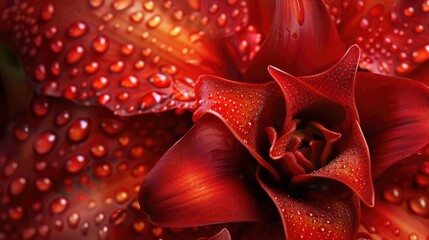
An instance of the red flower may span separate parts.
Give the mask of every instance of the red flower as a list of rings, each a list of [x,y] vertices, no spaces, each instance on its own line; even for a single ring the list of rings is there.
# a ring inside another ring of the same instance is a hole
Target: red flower
[[[194,116],[197,124],[163,156],[147,177],[140,193],[140,202],[150,221],[161,226],[180,227],[239,221],[264,221],[269,217],[276,219],[266,199],[273,202],[282,221],[288,239],[351,239],[355,234],[359,225],[360,211],[359,198],[366,206],[373,206],[375,198],[371,176],[377,176],[391,165],[412,154],[425,145],[429,136],[427,128],[429,91],[423,84],[406,80],[356,72],[359,56],[359,47],[353,46],[337,64],[320,74],[297,78],[273,67],[269,67],[269,72],[276,81],[258,85],[234,82],[211,76],[202,76],[196,89],[200,105]],[[378,96],[383,91],[383,97]]]
[[[427,135],[426,88],[409,80],[396,79],[360,72],[354,77],[358,52],[354,47],[342,61],[323,74],[344,55],[345,48],[357,43],[363,51],[358,67],[377,73],[407,77],[428,83],[427,19],[428,1],[316,0],[234,0],[222,1],[192,0],[124,0],[50,1],[8,0],[0,2],[0,38],[19,57],[29,82],[39,94],[50,97],[32,96],[16,61],[10,61],[7,51],[0,47],[0,195],[0,239],[105,238],[122,239],[191,239],[214,236],[210,239],[231,239],[226,227],[234,238],[279,239],[283,237],[282,219],[290,236],[305,234],[345,237],[353,235],[360,221],[358,237],[402,238],[429,235],[425,227],[427,215],[425,156],[406,158],[422,146]],[[176,226],[210,224],[216,222],[264,220],[260,223],[224,224],[197,228],[171,229],[153,225],[144,217],[137,200],[139,189],[147,174],[160,157],[189,127],[190,115],[179,116],[169,113],[158,116],[150,113],[175,109],[194,109],[201,106],[195,115],[196,125],[162,160],[149,179],[145,193],[152,191],[154,187],[172,182],[152,195],[142,193],[145,202],[167,199],[145,207],[156,223]],[[207,75],[197,85],[197,80],[204,73],[248,83],[233,82]],[[359,222],[359,198],[370,206],[375,198],[375,209],[362,205]],[[403,182],[395,178],[398,169],[406,175]],[[157,181],[155,176],[162,172],[173,172]],[[373,194],[371,177],[378,177]],[[382,175],[385,169],[397,162],[396,166]],[[97,107],[86,105],[102,105],[113,112]],[[401,167],[412,159],[412,167]],[[290,204],[283,213],[281,204]],[[67,98],[73,103],[53,97]],[[145,117],[132,115],[148,113]]]

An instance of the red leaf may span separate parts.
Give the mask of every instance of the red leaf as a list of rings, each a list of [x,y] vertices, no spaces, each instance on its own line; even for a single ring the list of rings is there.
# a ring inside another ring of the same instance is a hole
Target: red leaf
[[[7,39],[21,57],[28,75],[39,92],[53,96],[61,96],[83,104],[97,104],[104,105],[119,115],[131,115],[148,112],[159,112],[174,108],[193,108],[195,99],[193,90],[197,77],[204,73],[214,73],[239,79],[239,73],[223,48],[221,43],[235,40],[224,39],[242,30],[248,23],[248,8],[246,2],[238,1],[147,1],[140,3],[132,0],[88,1],[84,3],[64,0],[52,2],[45,0],[35,3],[28,1],[18,1],[1,13],[2,20],[8,25]],[[240,38],[247,39],[247,32],[243,31]]]
[[[301,193],[307,191],[314,195],[293,197],[286,193],[285,186],[273,186],[266,184],[259,175],[258,180],[261,185],[269,195],[276,206],[282,220],[287,239],[315,239],[319,240],[326,239],[351,239],[354,235],[359,223],[359,215],[360,209],[359,204],[359,200],[357,196],[349,193],[347,197],[340,197],[338,193],[340,188],[336,188],[334,194],[332,188],[330,194],[320,194],[316,193],[317,189],[312,189],[300,190]]]
[[[266,219],[267,210],[262,201],[262,192],[258,191],[254,176],[256,163],[218,118],[206,113],[187,134],[163,156],[147,177],[141,189],[139,198],[142,209],[148,216],[149,220],[156,225],[172,227],[180,227],[195,226],[229,222],[258,221]]]
[[[367,73],[358,73],[357,77],[355,94],[357,107],[361,120],[361,125],[370,150],[372,165],[372,170],[374,178],[378,177],[382,172],[399,161],[413,154],[424,146],[427,142],[429,138],[429,89],[423,84],[405,79],[395,78]]]
[[[429,196],[427,190],[429,186],[429,165],[428,156],[423,156],[413,155],[387,170],[378,179],[375,183],[377,194],[374,208],[370,208],[363,206],[362,210],[361,231],[361,235],[365,234],[373,239],[390,239],[394,240],[405,239],[426,239],[429,234]]]
[[[171,146],[178,137],[186,131],[190,122],[190,116],[178,117],[171,113],[166,114],[162,117],[151,115],[135,117],[124,120],[115,116],[108,110],[92,107],[82,107],[60,99],[38,97],[33,100],[33,104],[9,124],[5,138],[0,141],[0,154],[0,238],[4,234],[7,239],[67,239],[71,238],[106,239],[107,235],[112,238],[141,239],[158,239],[164,236],[176,236],[178,235],[149,224],[144,218],[137,201],[137,197],[140,186],[150,169],[167,148]],[[189,240],[193,231],[184,231]]]
[[[325,69],[330,65],[339,60],[344,53],[344,48],[329,15],[322,2],[310,0],[281,0],[276,2],[276,7],[270,31],[260,50],[245,75],[245,81],[250,82],[266,82],[271,80],[265,70],[268,65],[272,65],[292,74],[297,76],[308,75]]]
[[[360,64],[361,68],[366,69],[372,72],[390,75],[404,76],[429,59],[429,31],[426,30],[427,26],[427,18],[429,10],[429,3],[426,1],[417,1],[397,0],[387,1],[353,0],[349,1],[331,0],[324,0],[335,20],[339,33],[345,44],[349,46],[356,43],[361,47],[363,52]]]

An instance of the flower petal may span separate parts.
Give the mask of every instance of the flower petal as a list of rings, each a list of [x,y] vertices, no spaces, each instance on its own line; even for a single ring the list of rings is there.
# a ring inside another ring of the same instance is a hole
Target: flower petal
[[[423,63],[428,61],[429,57],[429,31],[427,31],[427,20],[429,9],[429,3],[426,1],[417,1],[397,0],[387,1],[355,0],[346,2],[339,0],[324,0],[336,22],[338,31],[342,39],[347,46],[357,43],[363,50],[360,67],[375,73],[390,75],[404,76]]]
[[[177,116],[170,112],[160,116],[148,115],[132,117],[126,120],[120,119],[110,111],[94,107],[82,107],[62,99],[37,97],[8,125],[5,138],[0,139],[0,216],[0,236],[6,235],[6,239],[106,239],[106,235],[116,239],[130,239],[134,238],[157,239],[174,235],[152,225],[144,218],[137,201],[138,192],[140,185],[153,165],[159,158],[188,128],[191,122],[190,115]]]
[[[379,193],[376,198],[374,208],[362,207],[362,218],[361,222],[363,226],[362,230],[373,239],[426,239],[429,234],[429,198],[427,190],[429,185],[429,156],[424,156],[414,155],[385,171],[378,179],[375,183],[377,193]]]
[[[336,64],[320,74],[302,77],[299,78],[333,100],[342,105],[350,109],[351,112],[354,113],[356,118],[359,119],[356,108],[354,95],[355,81],[357,70],[360,54],[360,49],[357,45],[353,45],[348,50],[343,57]]]
[[[207,240],[231,240],[231,236],[228,230],[228,229],[225,228],[223,229],[217,234],[209,239]]]
[[[139,200],[143,210],[147,214],[150,221],[156,225],[172,227],[186,227],[228,222],[253,221],[265,220],[264,204],[260,201],[263,197],[256,187],[253,177],[256,163],[237,140],[232,135],[219,119],[207,113],[202,117],[190,131],[163,156],[147,177],[141,188]]]
[[[305,0],[278,0],[276,6],[273,22],[269,33],[254,61],[245,75],[245,82],[266,82],[271,80],[265,70],[268,65],[273,65],[295,75],[299,76],[306,75],[323,70],[340,59],[344,52],[344,48],[329,14],[326,10],[324,5],[321,1]]]
[[[273,122],[276,120],[271,116],[278,116],[280,120],[282,115],[284,115],[281,96],[279,89],[274,82],[263,84],[256,84],[240,83],[209,75],[203,75],[200,78],[195,90],[200,106],[193,116],[195,121],[203,114],[207,112],[215,115],[221,119],[239,141],[245,146],[261,165],[268,169],[274,175],[279,175],[271,165],[264,160],[260,153],[266,138],[265,127],[270,126],[276,126],[280,123]]]
[[[402,159],[411,155],[424,146],[427,142],[429,138],[429,89],[423,84],[405,79],[395,78],[367,73],[358,73],[356,84],[356,102],[361,120],[361,126],[369,147],[372,161],[372,170],[374,178],[378,177],[382,172]],[[379,93],[383,93],[382,97]]]
[[[60,96],[80,103],[104,105],[119,115],[131,115],[148,112],[159,112],[174,108],[193,108],[195,101],[193,89],[198,76],[204,73],[214,73],[238,79],[240,74],[230,59],[224,56],[227,52],[221,43],[223,38],[230,36],[243,29],[248,23],[248,8],[246,2],[238,1],[144,1],[139,4],[134,0],[87,1],[83,3],[64,0],[54,2],[43,0],[36,3],[25,0],[18,1],[1,13],[2,20],[9,26],[8,41],[20,55],[28,75],[32,76],[32,83],[41,93],[53,96]]]
[[[348,136],[343,135],[340,140],[347,139],[347,141],[341,143],[342,146],[336,151],[339,151],[338,155],[327,165],[311,173],[303,175],[299,175],[292,178],[292,182],[295,184],[300,184],[307,183],[317,178],[326,178],[336,180],[344,184],[354,191],[362,200],[367,206],[373,206],[375,194],[371,177],[371,163],[368,148],[358,123],[352,123],[350,132]]]
[[[328,195],[315,193],[315,189],[309,189],[307,190],[317,195],[307,197],[303,196],[296,198],[288,194],[283,187],[275,186],[271,186],[263,181],[260,175],[258,181],[274,202],[280,215],[284,228],[287,239],[307,239],[311,240],[336,239],[352,239],[357,229],[359,222],[359,214],[360,210],[359,203],[359,199],[355,194],[350,194],[346,197],[339,197],[332,193]]]

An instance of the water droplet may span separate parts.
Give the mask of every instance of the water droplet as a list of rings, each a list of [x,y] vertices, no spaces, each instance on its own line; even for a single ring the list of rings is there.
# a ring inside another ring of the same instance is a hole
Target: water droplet
[[[117,120],[113,119],[107,119],[102,121],[101,120],[100,126],[104,133],[105,133],[111,136],[114,136],[121,132],[124,128],[125,127],[123,123]]]
[[[42,9],[41,14],[41,18],[45,21],[50,21],[53,17],[55,12],[55,8],[53,4],[51,3],[48,4]]]
[[[88,234],[89,229],[90,225],[89,222],[83,222],[80,229],[81,229],[82,235],[85,236]]]
[[[71,117],[71,115],[70,111],[66,110],[64,110],[56,115],[55,120],[55,124],[58,126],[62,126],[70,121]]]
[[[94,219],[95,225],[97,225],[97,226],[104,220],[105,216],[102,212],[101,212],[97,214]]]
[[[79,154],[76,154],[69,158],[66,163],[66,170],[70,173],[77,173],[81,172],[88,163],[88,159],[83,155]]]
[[[68,129],[66,134],[68,139],[73,142],[80,142],[84,140],[88,137],[91,127],[90,119],[86,118],[81,118],[76,120],[72,123]]]
[[[106,156],[108,152],[108,147],[103,144],[96,144],[92,146],[90,150],[91,155],[95,158],[102,158]]]
[[[151,12],[153,11],[155,6],[154,7],[154,2],[151,0],[147,0],[143,2],[143,8],[147,11]]]
[[[409,65],[406,63],[401,63],[400,65],[395,68],[397,69],[395,69],[398,74],[403,74],[409,71],[410,69]]]
[[[76,21],[78,22],[75,22],[71,25],[69,27],[67,31],[67,36],[73,38],[81,37],[89,31],[88,26],[85,22],[80,21]]]
[[[40,64],[35,68],[34,72],[34,76],[35,80],[40,81],[44,81],[46,78],[46,70],[45,65],[41,64]]]
[[[134,64],[134,68],[137,70],[142,70],[145,66],[145,65],[144,61],[140,60],[136,61]]]
[[[10,184],[9,189],[11,194],[15,196],[21,195],[24,190],[25,190],[27,181],[26,178],[22,177],[21,177],[14,179]]]
[[[138,234],[142,234],[145,228],[145,224],[144,222],[140,220],[136,220],[133,224],[133,228],[134,232],[136,232]]]
[[[218,26],[221,27],[225,26],[227,22],[227,18],[226,14],[223,13],[219,15],[216,20]],[[302,0],[298,0],[296,1],[300,1]]]
[[[148,93],[141,97],[138,103],[138,105],[141,110],[145,110],[155,105],[156,104],[160,103],[162,99],[162,95],[156,92],[151,92],[153,93]]]
[[[121,53],[126,56],[129,56],[133,54],[135,50],[135,48],[133,44],[129,43],[125,44],[124,43],[121,47]]]
[[[181,27],[179,26],[175,26],[171,28],[169,32],[170,36],[175,37],[179,36],[181,32]]]
[[[418,236],[416,234],[412,233],[410,235],[409,233],[408,239],[411,240],[419,240]]]
[[[417,186],[421,188],[424,188],[429,187],[429,176],[425,174],[416,174],[414,178],[414,180]]]
[[[408,201],[408,206],[411,211],[416,214],[423,217],[429,217],[429,200],[428,198],[424,196],[419,196],[421,197],[414,198],[410,198]]]
[[[107,37],[102,35],[94,39],[93,43],[92,44],[93,49],[96,53],[100,54],[104,53],[108,50],[109,46],[109,41]]]
[[[67,221],[70,228],[75,229],[77,226],[80,220],[80,216],[78,212],[75,211],[73,212],[68,216]]]
[[[98,62],[92,61],[94,62],[91,62],[85,65],[84,70],[85,73],[89,75],[91,75],[97,72],[99,68],[99,66]]]
[[[364,17],[364,18],[361,19],[360,24],[361,25],[359,25],[362,30],[364,30],[368,28],[369,27],[369,23],[368,19]]]
[[[50,190],[52,186],[52,182],[50,178],[46,177],[40,177],[36,179],[35,184],[37,189],[42,192],[46,192]]]
[[[35,115],[41,117],[41,116],[45,116],[49,111],[49,102],[47,98],[45,97],[38,97],[34,99],[32,103],[32,110]]]
[[[138,144],[131,147],[130,152],[130,156],[133,158],[141,158],[145,152],[145,150],[143,146],[139,144]]]
[[[130,15],[130,20],[135,23],[141,23],[143,21],[144,17],[144,16],[143,12],[139,11],[135,12]]]
[[[115,191],[115,199],[118,204],[121,204],[127,202],[129,199],[130,195],[127,190],[123,189],[119,189]]]
[[[383,199],[388,202],[390,203],[397,204],[401,204],[403,201],[404,200],[402,192],[400,188],[393,186],[388,186],[390,187],[386,187],[383,191]]]
[[[106,88],[108,86],[109,82],[108,78],[103,76],[101,76],[93,80],[92,85],[93,89],[96,90],[100,90]]]
[[[413,7],[407,7],[409,8],[404,8],[403,12],[405,16],[410,17],[412,17],[413,16],[415,11]]]
[[[13,220],[19,220],[23,217],[24,213],[24,208],[20,206],[15,206],[11,208],[10,208],[8,212],[9,217]]]
[[[189,5],[193,10],[200,11],[201,5],[201,4],[200,0],[188,0],[188,3]]]
[[[71,64],[77,63],[79,61],[85,56],[86,52],[83,46],[78,45],[70,49],[67,54],[66,59],[66,63]]]
[[[109,177],[112,173],[112,168],[110,164],[106,163],[97,163],[97,164],[94,169],[94,175],[98,177],[99,178],[105,178]]]
[[[139,87],[140,83],[140,82],[136,77],[132,75],[129,75],[121,79],[120,85],[123,87],[128,88],[135,88]]]
[[[116,209],[111,215],[109,221],[111,224],[118,225],[124,222],[128,215],[126,210],[124,209]]]
[[[98,230],[98,239],[101,240],[108,240],[109,238],[109,229],[107,225],[106,225],[102,227]]]
[[[124,10],[134,4],[134,1],[132,0],[114,0],[111,5],[111,7],[118,11],[120,11]]]
[[[425,46],[420,48],[412,53],[412,60],[416,63],[420,63],[424,62],[429,59],[429,45],[427,45]]]
[[[39,235],[43,237],[49,237],[50,233],[50,229],[49,225],[45,224],[40,226],[39,225],[38,231]]]
[[[122,72],[125,68],[125,64],[124,62],[119,60],[120,61],[113,62],[109,67],[109,71],[112,73],[118,73]]]
[[[34,150],[37,154],[42,155],[46,154],[50,151],[51,151],[57,142],[57,137],[54,132],[50,131],[51,130],[47,130],[39,134],[33,144],[33,148]]]
[[[147,26],[151,29],[153,29],[159,26],[161,22],[162,18],[158,15],[155,15],[151,17],[147,22]]]
[[[90,7],[94,8],[98,8],[102,6],[104,4],[104,0],[88,0],[88,2],[90,6]]]
[[[75,85],[71,84],[67,86],[66,86],[63,92],[62,96],[67,99],[72,100],[76,99],[77,98],[79,94],[78,89]]]
[[[58,214],[62,213],[67,209],[69,204],[68,200],[64,197],[58,197],[51,201],[50,206],[50,212],[53,214]]]
[[[166,88],[170,86],[171,84],[171,82],[169,78],[165,75],[158,73],[149,77],[148,80],[150,83],[156,87],[161,88]]]
[[[24,140],[28,139],[30,133],[30,129],[28,125],[29,124],[23,124],[21,125],[15,126],[14,131],[14,135],[17,140],[22,141],[26,141]]]

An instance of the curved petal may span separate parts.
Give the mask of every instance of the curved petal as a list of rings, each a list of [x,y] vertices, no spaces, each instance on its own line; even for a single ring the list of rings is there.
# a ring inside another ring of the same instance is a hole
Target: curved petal
[[[393,165],[402,159],[413,154],[427,144],[429,137],[429,89],[423,84],[405,79],[395,78],[367,73],[358,73],[356,84],[356,102],[361,120],[361,126],[369,147],[372,161],[372,170],[374,179],[380,175],[384,170]],[[379,93],[383,93],[382,97]]]
[[[268,70],[279,85],[283,93],[284,100],[286,103],[286,117],[284,118],[283,127],[281,131],[281,136],[276,144],[279,147],[274,147],[274,149],[283,149],[279,153],[274,155],[280,156],[285,153],[286,150],[284,146],[287,139],[283,139],[282,137],[287,137],[285,134],[290,131],[294,117],[298,119],[303,117],[310,120],[323,123],[329,128],[336,126],[345,121],[348,115],[348,113],[344,107],[334,101],[335,97],[334,96],[332,101],[330,97],[326,95],[304,81],[278,69],[270,66]],[[330,79],[324,79],[327,83]]]
[[[373,239],[390,239],[394,240],[405,239],[426,239],[429,234],[429,198],[427,190],[429,185],[429,156],[420,155],[414,155],[389,168],[381,175],[375,183],[376,191],[379,193],[376,198],[374,208],[369,208],[363,205],[361,223],[363,226],[362,231]]]
[[[311,173],[303,175],[296,176],[292,178],[292,182],[296,184],[301,184],[306,183],[317,178],[326,178],[336,180],[344,184],[354,191],[362,200],[367,206],[373,206],[374,204],[375,193],[371,176],[371,164],[369,150],[358,123],[352,123],[350,132],[348,136],[342,136],[341,139],[347,139],[347,142],[343,142],[338,154],[329,164]]]
[[[315,72],[319,72],[340,59],[344,52],[344,48],[329,14],[326,10],[323,2],[310,0],[278,0],[276,6],[274,17],[271,29],[258,54],[245,74],[244,82],[266,82],[270,80],[269,76],[265,70],[268,65],[273,65],[297,76],[308,75]]]
[[[36,2],[25,0],[16,2],[1,13],[2,22],[6,22],[9,27],[7,34],[9,44],[13,46],[21,58],[32,83],[39,92],[52,96],[60,96],[86,105],[91,104],[103,105],[120,115],[131,115],[148,112],[159,112],[174,108],[191,108],[196,104],[193,89],[198,76],[204,73],[213,73],[238,79],[240,75],[230,58],[223,55],[228,54],[222,45],[222,39],[242,30],[248,23],[248,5],[242,1],[148,1],[140,2],[131,0],[87,1],[85,3],[63,0],[53,2],[46,0]]]
[[[356,108],[354,93],[355,85],[355,81],[360,54],[360,49],[357,45],[353,45],[348,50],[343,57],[334,65],[327,70],[321,73],[309,76],[301,77],[299,78],[311,86],[338,103],[350,109],[355,118],[359,119]]]
[[[339,189],[335,189],[336,193],[322,194],[315,193],[317,189],[306,189],[316,195],[305,197],[300,197],[296,198],[288,194],[283,187],[277,186],[271,186],[263,181],[259,173],[258,180],[260,184],[272,199],[276,206],[281,218],[287,239],[307,239],[311,240],[336,239],[352,239],[357,229],[359,222],[359,211],[360,213],[359,199],[356,195],[348,193],[348,196],[343,197],[338,195]]]
[[[398,0],[386,1],[354,0],[345,2],[340,0],[324,0],[337,24],[337,29],[342,39],[348,47],[353,44],[357,44],[362,47],[363,52],[360,64],[361,68],[366,69],[372,72],[389,75],[404,76],[411,72],[429,59],[429,31],[427,31],[427,20],[429,9],[429,4],[425,1],[416,1]]]
[[[223,228],[225,229],[222,229],[219,233],[212,237],[207,240],[231,240],[231,236],[228,230],[229,229]]]
[[[235,82],[213,76],[203,75],[200,78],[195,90],[200,106],[193,116],[195,121],[203,114],[207,112],[218,116],[231,131],[234,135],[251,153],[257,160],[262,165],[270,171],[273,175],[278,176],[277,172],[270,164],[265,161],[261,155],[261,148],[263,148],[266,137],[265,132],[265,127],[270,126],[277,126],[276,118],[281,119],[284,114],[283,109],[281,96],[280,90],[274,82],[263,84],[252,84]]]
[[[156,225],[172,227],[186,227],[228,222],[253,221],[265,220],[267,212],[264,212],[263,195],[258,191],[253,178],[256,163],[247,152],[217,117],[207,114],[202,116],[193,128],[163,156],[147,177],[141,188],[139,200],[143,210],[147,214],[150,221]]]

